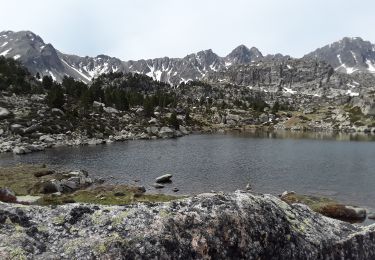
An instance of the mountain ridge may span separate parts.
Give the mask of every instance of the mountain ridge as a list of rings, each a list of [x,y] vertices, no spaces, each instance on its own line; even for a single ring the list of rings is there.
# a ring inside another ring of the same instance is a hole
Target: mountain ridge
[[[210,49],[189,54],[182,58],[173,58],[167,57],[124,61],[118,58],[102,54],[93,57],[62,53],[49,43],[45,43],[41,37],[30,31],[2,31],[0,35],[0,55],[17,59],[29,69],[32,74],[48,75],[57,81],[61,81],[65,75],[89,83],[94,78],[104,73],[116,72],[144,74],[151,77],[155,80],[162,81],[174,85],[192,80],[200,80],[213,73],[220,71],[224,71],[230,67],[256,63],[262,61],[284,62],[292,58],[288,55],[276,54],[263,55],[256,47],[249,48],[242,44],[233,49],[228,55],[221,57]],[[375,73],[375,47],[371,42],[365,41],[358,37],[353,38],[345,37],[343,39],[317,49],[305,55],[300,59],[312,59],[325,61],[337,71],[349,74],[357,72],[366,72]]]

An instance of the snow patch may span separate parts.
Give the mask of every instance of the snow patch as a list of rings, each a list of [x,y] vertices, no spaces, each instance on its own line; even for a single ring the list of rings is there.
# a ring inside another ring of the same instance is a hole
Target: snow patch
[[[358,63],[358,61],[354,52],[352,50],[351,53],[353,57],[356,62],[357,65]]]
[[[375,66],[370,60],[366,60],[366,64],[368,65],[368,71],[373,72],[371,73],[375,73]]]
[[[18,59],[22,56],[18,54],[14,56],[13,59],[17,60]]]
[[[155,72],[155,79],[158,81],[162,80],[161,79],[162,71],[158,70]]]
[[[343,64],[341,59],[341,55],[339,54],[338,53],[337,57],[339,61],[340,64]]]
[[[217,70],[214,65],[210,65],[210,69],[216,72]]]
[[[357,92],[352,92],[352,90],[349,90],[345,93],[348,95],[352,97],[359,96],[359,93]]]
[[[11,48],[7,50],[6,50],[1,53],[0,52],[0,56],[5,56],[13,49]]]
[[[8,44],[8,42],[4,42],[0,47],[3,47]]]
[[[292,65],[291,67],[288,63],[287,66],[288,69],[292,69]]]
[[[289,93],[294,94],[298,92],[296,91],[295,91],[289,88],[283,87],[285,88],[283,88],[286,93]]]
[[[48,72],[52,78],[54,82],[55,80],[56,82],[56,78],[54,74],[50,71],[48,71]]]
[[[91,78],[90,78],[78,70],[72,66],[71,66],[63,59],[61,60],[69,67],[75,71],[84,78],[89,81],[91,81]]]

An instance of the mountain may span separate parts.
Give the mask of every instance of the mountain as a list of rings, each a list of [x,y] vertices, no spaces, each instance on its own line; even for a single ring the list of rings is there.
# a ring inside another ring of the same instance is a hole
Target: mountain
[[[256,64],[260,62],[274,63],[275,67],[280,63],[286,63],[292,57],[279,54],[265,56],[255,47],[249,48],[242,44],[224,57],[220,57],[210,49],[187,55],[183,58],[171,58],[167,57],[152,59],[132,61],[123,61],[117,58],[104,55],[99,55],[95,57],[82,57],[75,55],[65,54],[57,50],[50,44],[44,42],[42,38],[30,31],[15,32],[11,31],[2,31],[0,35],[0,55],[18,60],[33,74],[50,75],[54,80],[61,81],[64,76],[69,76],[87,83],[101,74],[111,72],[138,73],[147,75],[156,80],[176,85],[191,80],[201,80],[205,78],[211,78],[213,74],[229,70],[237,71],[237,66]],[[369,42],[358,38],[346,38],[318,49],[304,56],[302,60],[324,61],[332,66],[336,71],[350,74],[354,72],[368,72],[375,73],[375,46]]]
[[[253,61],[258,61],[264,58],[262,54],[257,48],[253,47],[250,49],[243,45],[241,45],[236,48],[228,55],[227,55],[225,59],[227,65],[238,64],[247,64],[252,62]]]
[[[375,73],[375,45],[358,37],[352,38],[346,37],[341,40],[325,46],[314,51],[304,56],[306,58],[316,59],[325,61],[334,67],[336,71],[350,74],[356,72],[366,72]]]
[[[32,74],[40,73],[42,75],[48,75],[57,81],[61,81],[65,75],[74,77],[87,83],[101,74],[112,72],[131,72],[145,74],[157,80],[173,84],[177,84],[191,80],[201,80],[207,73],[218,71],[233,65],[246,64],[260,60],[264,58],[261,52],[254,47],[250,49],[243,45],[236,48],[229,54],[225,57],[220,57],[210,49],[192,54],[190,54],[183,58],[171,58],[167,57],[161,58],[133,61],[122,61],[116,58],[103,55],[99,55],[95,57],[82,57],[74,55],[65,54],[57,50],[50,44],[46,44],[43,39],[32,32],[28,31],[12,32],[14,31],[4,31],[0,33],[0,55],[13,58],[20,61],[27,67]],[[266,56],[270,59],[276,58],[283,59],[282,55],[279,54],[274,56]]]

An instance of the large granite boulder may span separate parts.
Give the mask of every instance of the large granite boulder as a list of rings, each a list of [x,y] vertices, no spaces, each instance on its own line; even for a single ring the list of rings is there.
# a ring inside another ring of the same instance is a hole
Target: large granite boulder
[[[0,257],[6,259],[14,257],[36,259],[250,259],[375,259],[375,225],[364,227],[354,225],[325,217],[300,204],[290,205],[271,195],[257,195],[239,191],[231,194],[204,194],[189,198],[166,203],[136,204],[124,206],[106,206],[75,204],[54,207],[22,206],[0,203]]]

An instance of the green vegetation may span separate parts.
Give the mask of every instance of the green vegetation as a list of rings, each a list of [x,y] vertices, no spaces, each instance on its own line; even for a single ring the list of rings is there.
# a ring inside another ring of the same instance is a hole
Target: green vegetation
[[[282,196],[281,199],[289,204],[296,203],[301,203],[306,205],[314,211],[331,218],[340,219],[346,221],[353,222],[361,220],[357,214],[351,209],[344,205],[339,203],[332,199],[324,197],[320,197],[308,195],[304,195],[291,193],[284,196]]]
[[[16,195],[20,196],[23,195],[34,195],[38,193],[35,188],[42,182],[53,178],[52,171],[42,165],[21,165],[13,167],[0,168],[0,187],[7,187],[14,191]]]
[[[57,205],[61,204],[78,202],[81,203],[87,203],[107,205],[122,205],[139,202],[164,202],[174,200],[180,197],[168,195],[160,194],[145,194],[136,187],[125,185],[118,185],[114,186],[108,185],[110,186],[99,186],[92,188],[77,191],[71,194],[63,194],[59,196],[53,195],[46,195],[38,201],[39,204],[44,205]]]
[[[13,92],[17,94],[31,93],[35,93],[39,91],[38,84],[34,78],[30,74],[21,64],[12,58],[5,58],[4,56],[0,56],[0,90]]]
[[[73,193],[57,195],[55,194],[42,194],[41,191],[42,184],[52,179],[56,179],[58,180],[62,178],[62,174],[48,169],[48,168],[43,165],[17,165],[19,166],[12,167],[0,168],[0,187],[7,187],[14,191],[17,196],[34,195],[42,196],[36,203],[40,205],[57,205],[76,202],[109,205],[121,205],[139,202],[164,202],[177,199],[182,197],[160,194],[145,194],[141,188],[127,185],[108,185],[94,186],[90,188],[79,190]]]

